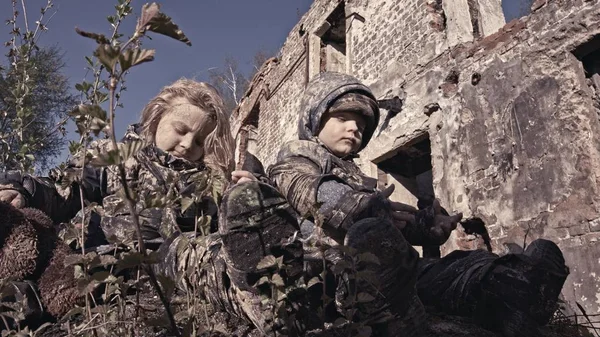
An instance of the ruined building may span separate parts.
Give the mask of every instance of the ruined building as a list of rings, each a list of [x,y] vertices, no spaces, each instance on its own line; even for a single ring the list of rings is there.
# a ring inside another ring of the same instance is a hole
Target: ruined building
[[[536,0],[528,16],[506,23],[498,0],[317,0],[290,33],[277,58],[267,61],[256,76],[232,119],[239,152],[250,151],[267,165],[273,163],[280,145],[297,137],[298,107],[302,92],[308,80],[320,71],[331,70],[353,74],[372,87],[382,109],[382,117],[374,138],[358,159],[364,171],[379,179],[381,185],[396,183],[394,199],[415,205],[417,196],[435,195],[448,210],[464,212],[466,218],[479,218],[486,224],[495,253],[513,251],[539,237],[549,238],[561,245],[571,270],[563,294],[572,306],[578,301],[589,314],[600,314],[600,198],[598,194],[600,173],[600,2],[596,0]],[[459,227],[442,251],[483,247],[480,241]]]

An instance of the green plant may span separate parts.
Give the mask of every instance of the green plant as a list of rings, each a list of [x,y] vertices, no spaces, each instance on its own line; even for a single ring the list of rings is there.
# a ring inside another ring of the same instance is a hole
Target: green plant
[[[98,45],[92,57],[85,57],[94,80],[78,83],[75,87],[80,92],[81,102],[71,113],[80,136],[79,142],[71,142],[68,149],[78,162],[78,167],[92,166],[117,168],[121,189],[118,193],[126,203],[137,235],[136,251],[115,246],[113,255],[104,255],[86,251],[84,243],[91,210],[102,214],[102,209],[94,205],[86,205],[82,197],[79,223],[81,224],[80,233],[75,237],[66,238],[78,242],[82,254],[69,259],[66,264],[75,266],[79,283],[79,289],[86,301],[85,307],[74,309],[65,319],[80,313],[86,314],[86,321],[73,327],[76,334],[132,335],[138,322],[140,307],[138,294],[134,304],[127,296],[130,291],[138,292],[149,282],[154,292],[158,295],[166,313],[167,324],[172,334],[180,335],[169,301],[168,295],[173,287],[171,281],[158,278],[151,266],[155,261],[154,255],[148,253],[142,236],[139,218],[135,205],[138,198],[135,189],[127,183],[124,163],[133,156],[144,145],[142,141],[119,143],[114,132],[115,111],[122,105],[118,102],[124,89],[125,77],[136,66],[153,60],[156,51],[142,48],[142,41],[148,32],[165,35],[191,45],[186,36],[168,16],[161,12],[158,4],[154,3],[143,6],[134,31],[127,40],[119,30],[121,23],[134,12],[130,0],[118,0],[115,15],[108,16],[107,20],[112,27],[111,37],[75,28],[78,34],[96,41]],[[62,177],[62,184],[68,185],[83,179],[84,170],[68,170],[64,165],[58,175]],[[137,270],[137,277],[128,281],[118,273],[126,269]],[[101,148],[89,149],[95,138],[104,134],[105,141]],[[101,286],[105,287],[100,303],[95,302],[95,292]],[[132,322],[127,324],[128,310],[133,305],[135,314]]]
[[[67,78],[61,74],[62,56],[57,48],[39,48],[38,42],[52,17],[53,0],[47,0],[46,5],[41,9],[41,13],[34,26],[29,25],[27,9],[24,1],[12,0],[12,17],[5,22],[10,28],[11,39],[4,44],[8,48],[6,68],[0,67],[0,169],[5,170],[13,169],[30,172],[37,167],[38,171],[48,167],[53,156],[55,156],[63,145],[64,125],[66,121],[66,111],[72,108],[75,102],[74,97],[69,93]],[[23,25],[18,25],[21,16]]]

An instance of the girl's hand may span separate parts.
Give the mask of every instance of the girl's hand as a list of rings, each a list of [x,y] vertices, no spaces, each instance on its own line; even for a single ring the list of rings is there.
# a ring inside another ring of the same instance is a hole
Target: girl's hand
[[[258,181],[258,180],[251,172],[247,171],[240,170],[238,171],[233,171],[232,174],[232,181],[234,184],[253,181]]]
[[[0,201],[4,202],[9,203],[16,208],[22,208],[26,206],[26,202],[25,198],[22,194],[15,190],[8,189],[6,190],[1,190],[0,193]]]

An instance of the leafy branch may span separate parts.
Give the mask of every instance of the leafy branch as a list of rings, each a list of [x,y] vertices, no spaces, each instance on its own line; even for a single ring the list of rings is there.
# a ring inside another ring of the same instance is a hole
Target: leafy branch
[[[0,94],[5,102],[0,101],[0,110],[5,110],[0,113],[0,148],[2,149],[0,158],[3,169],[18,169],[24,171],[32,171],[35,158],[35,154],[40,152],[47,145],[45,140],[53,135],[47,134],[42,142],[37,138],[35,132],[31,132],[34,125],[40,123],[40,119],[46,118],[36,105],[36,93],[40,91],[39,64],[47,61],[43,56],[53,56],[41,54],[42,59],[36,56],[40,51],[37,42],[42,32],[48,30],[47,25],[56,12],[46,19],[46,15],[53,7],[53,0],[47,0],[46,5],[42,8],[39,19],[35,21],[35,28],[30,28],[25,1],[12,0],[12,17],[6,21],[7,25],[12,26],[10,40],[4,44],[9,48],[7,55],[10,64],[6,74],[0,74],[0,85],[5,88],[0,88]],[[24,30],[19,27],[18,22],[20,13],[18,8],[20,2],[24,23]],[[62,130],[67,120],[62,118],[57,124],[55,129]]]
[[[82,168],[88,159],[92,165],[103,166],[116,166],[120,183],[122,188],[121,194],[130,211],[130,217],[136,232],[141,267],[148,276],[151,284],[165,308],[172,332],[178,336],[179,332],[167,297],[160,285],[157,277],[152,268],[147,264],[150,259],[147,253],[136,206],[136,195],[127,181],[124,162],[131,158],[139,148],[138,144],[118,144],[116,138],[114,124],[116,109],[120,106],[118,102],[122,91],[125,75],[134,67],[154,59],[155,50],[141,48],[141,39],[149,32],[165,35],[191,45],[187,37],[169,17],[160,11],[160,6],[156,3],[144,4],[134,32],[130,38],[123,43],[120,39],[123,35],[118,31],[123,20],[132,13],[131,0],[119,0],[116,15],[107,18],[113,29],[110,39],[102,34],[89,32],[76,28],[76,32],[81,36],[95,40],[99,44],[94,53],[96,62],[90,58],[86,58],[90,67],[94,72],[94,84],[83,82],[75,86],[86,98],[86,104],[81,104],[72,113],[81,137],[80,144],[72,143],[71,152],[85,153],[81,158]],[[97,136],[102,132],[107,136],[110,146],[96,154],[86,150],[90,140],[90,132]],[[100,106],[104,103],[108,103],[108,113]],[[102,73],[106,73],[106,79],[102,80]],[[102,92],[103,87],[108,92]]]

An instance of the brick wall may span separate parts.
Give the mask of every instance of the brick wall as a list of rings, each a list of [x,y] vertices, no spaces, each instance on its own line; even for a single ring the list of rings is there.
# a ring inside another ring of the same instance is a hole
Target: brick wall
[[[365,21],[352,37],[352,44],[355,51],[352,64],[353,74],[369,84],[378,79],[378,75],[392,65],[397,68],[410,69],[424,64],[436,55],[436,47],[441,47],[445,41],[445,34],[432,27],[433,14],[429,12],[426,0],[407,0],[403,1],[375,1],[367,8],[357,8],[358,13],[362,10]]]
[[[499,5],[497,0],[394,0],[346,0],[345,6],[347,21],[347,70],[369,84],[379,99],[403,98],[403,110],[393,118],[383,109],[381,124],[369,146],[361,153],[360,165],[367,174],[378,177],[377,165],[424,136],[430,139],[434,191],[446,209],[484,220],[493,242],[494,252],[503,253],[509,245],[521,245],[539,237],[552,239],[562,248],[571,271],[563,295],[572,304],[579,302],[590,315],[600,313],[600,202],[599,194],[600,168],[600,74],[594,79],[582,62],[586,53],[600,45],[600,9],[599,1],[537,1],[534,12],[528,17],[512,21],[496,33],[491,33],[500,15],[488,12]],[[307,53],[305,45],[340,2],[317,0],[290,33],[278,60],[269,63],[262,68],[232,119],[235,134],[256,104],[261,107],[256,155],[267,165],[273,163],[279,146],[297,135],[298,106],[306,80],[314,69],[314,54]],[[481,248],[481,242],[458,229],[443,250]],[[489,34],[473,42],[473,33]],[[473,23],[487,27],[474,32]],[[468,13],[477,13],[479,20],[471,20]],[[488,5],[471,10],[483,1]],[[410,194],[405,201],[414,202]],[[387,179],[397,184],[401,180]]]

